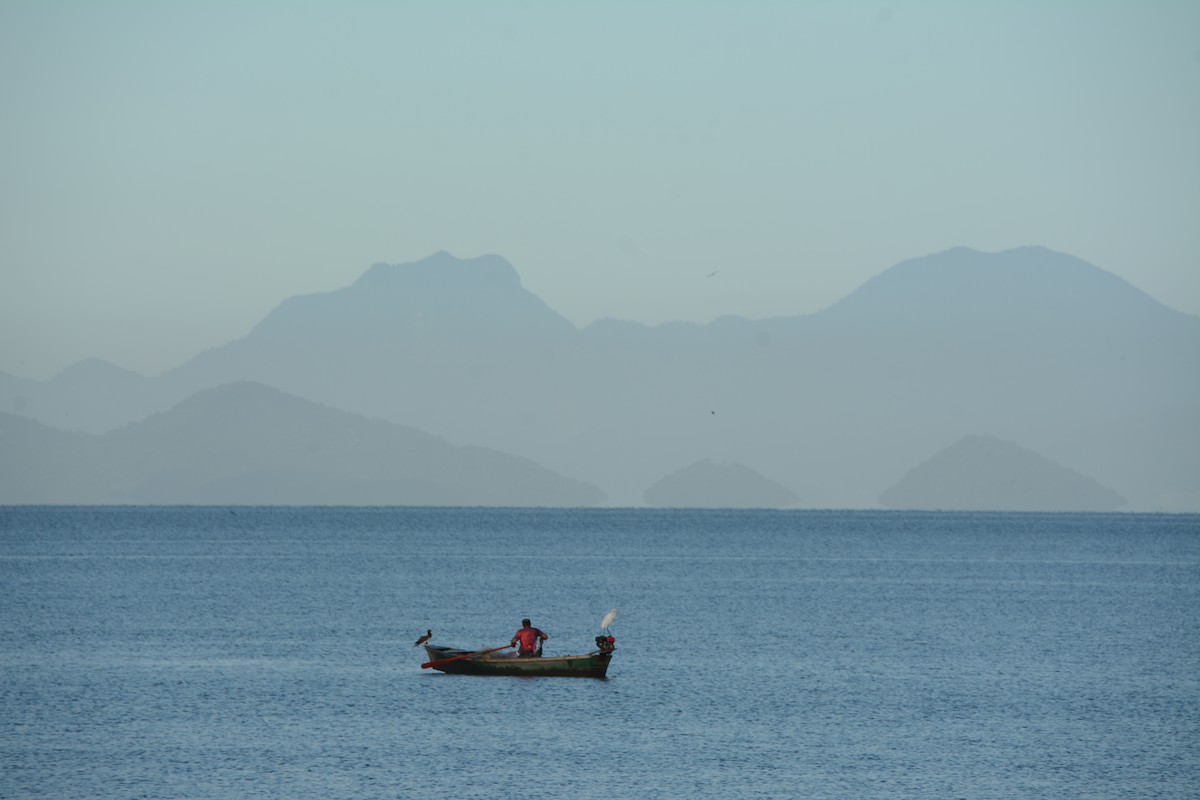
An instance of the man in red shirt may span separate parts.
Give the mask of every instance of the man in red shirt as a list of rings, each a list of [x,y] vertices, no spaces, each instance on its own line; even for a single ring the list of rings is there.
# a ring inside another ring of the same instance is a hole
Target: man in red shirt
[[[541,642],[549,638],[547,634],[537,628],[532,627],[530,619],[522,619],[522,628],[516,632],[511,641],[510,645],[518,645],[518,657],[535,657],[541,655]]]

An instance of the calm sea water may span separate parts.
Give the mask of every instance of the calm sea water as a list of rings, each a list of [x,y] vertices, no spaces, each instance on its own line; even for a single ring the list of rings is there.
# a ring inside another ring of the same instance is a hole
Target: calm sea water
[[[441,797],[1194,798],[1200,795],[1200,517],[1190,516],[499,509],[0,508],[0,795],[7,798],[408,798]],[[607,680],[480,678],[422,671],[424,652],[411,644],[429,626],[437,643],[475,647],[505,645],[524,615],[552,635],[546,654],[588,651],[602,615],[615,605],[617,651]]]

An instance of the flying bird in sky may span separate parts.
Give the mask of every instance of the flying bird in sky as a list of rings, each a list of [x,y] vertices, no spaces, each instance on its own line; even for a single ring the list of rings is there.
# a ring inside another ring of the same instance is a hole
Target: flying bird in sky
[[[413,646],[415,647],[425,643],[432,637],[432,631],[427,629],[427,633],[419,637],[416,641]]]

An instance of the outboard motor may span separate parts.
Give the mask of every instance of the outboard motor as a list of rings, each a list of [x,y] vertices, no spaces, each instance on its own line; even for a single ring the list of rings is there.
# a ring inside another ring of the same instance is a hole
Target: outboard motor
[[[611,654],[615,648],[615,637],[600,635],[595,637],[595,642],[598,649],[601,654]]]

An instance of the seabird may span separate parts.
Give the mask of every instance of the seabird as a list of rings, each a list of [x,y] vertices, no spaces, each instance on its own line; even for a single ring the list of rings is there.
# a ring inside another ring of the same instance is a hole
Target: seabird
[[[432,634],[432,630],[427,630],[426,634],[419,637],[416,641],[413,646],[415,647],[423,644],[431,638]]]

